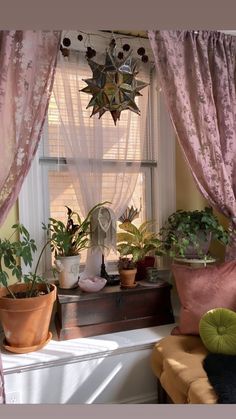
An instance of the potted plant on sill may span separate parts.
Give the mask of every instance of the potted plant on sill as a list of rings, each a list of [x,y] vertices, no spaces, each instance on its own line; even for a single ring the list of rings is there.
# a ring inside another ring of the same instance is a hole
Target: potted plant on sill
[[[124,232],[117,233],[117,249],[120,253],[121,257],[131,255],[133,256],[132,260],[136,263],[137,271],[136,276],[136,280],[145,279],[146,275],[146,268],[154,266],[155,258],[156,257],[152,255],[158,255],[160,256],[164,254],[164,252],[161,247],[161,242],[159,238],[157,233],[150,231],[150,227],[154,224],[152,221],[146,221],[139,226],[141,227],[136,227],[131,221],[127,220],[119,225],[119,229],[124,230]]]
[[[33,254],[37,249],[35,242],[30,236],[26,228],[21,224],[16,224],[11,227],[15,230],[9,239],[0,239],[0,283],[4,286],[0,288],[0,318],[5,336],[4,347],[9,351],[17,353],[25,353],[34,351],[39,349],[46,345],[52,336],[49,330],[49,326],[54,303],[56,296],[56,289],[55,285],[47,283],[45,279],[37,274],[40,259],[48,243],[45,244],[40,254],[34,271],[27,274],[22,274],[20,263],[22,259],[27,267],[31,268],[33,260]],[[9,286],[9,273],[12,279],[19,281]],[[17,234],[21,235],[21,239],[13,241],[13,236]]]
[[[171,257],[175,257],[191,259],[205,259],[210,257],[208,253],[211,242],[214,239],[225,245],[227,245],[229,241],[229,232],[220,224],[211,207],[206,207],[202,210],[189,211],[179,210],[170,215],[160,232],[160,236],[163,248]]]
[[[80,263],[80,252],[91,247],[90,244],[90,222],[93,212],[108,202],[104,202],[96,205],[91,209],[83,221],[78,213],[67,207],[67,219],[66,223],[49,217],[49,222],[46,226],[43,222],[43,229],[46,230],[48,238],[51,244],[51,251],[55,253],[55,266],[59,276],[59,288],[70,289],[78,286],[78,282]]]
[[[136,263],[134,261],[132,257],[126,257],[120,257],[118,263],[118,268],[120,279],[120,281],[121,287],[128,288],[132,288],[136,286],[135,278],[137,271]]]

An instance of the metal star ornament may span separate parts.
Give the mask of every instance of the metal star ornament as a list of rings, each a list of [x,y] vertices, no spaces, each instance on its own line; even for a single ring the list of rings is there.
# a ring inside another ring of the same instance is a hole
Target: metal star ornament
[[[114,42],[111,42],[109,48],[106,52],[105,64],[103,65],[97,63],[90,59],[87,60],[93,74],[93,78],[84,80],[88,85],[80,91],[93,95],[86,108],[93,107],[91,116],[99,113],[99,120],[103,114],[108,111],[111,113],[115,126],[118,119],[119,121],[121,112],[128,109],[140,115],[140,111],[135,101],[135,96],[142,96],[140,91],[149,84],[138,80],[134,77],[139,73],[136,70],[136,65],[137,61],[133,63],[131,56],[132,50],[122,61],[116,57],[114,52],[115,48]]]

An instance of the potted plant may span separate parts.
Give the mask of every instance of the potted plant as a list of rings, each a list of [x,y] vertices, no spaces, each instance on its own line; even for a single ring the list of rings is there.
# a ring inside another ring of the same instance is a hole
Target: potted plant
[[[161,248],[161,242],[159,238],[158,239],[158,234],[150,230],[150,227],[154,224],[153,221],[146,221],[138,227],[128,220],[120,224],[119,228],[125,231],[117,233],[117,249],[122,257],[125,256],[132,255],[132,259],[136,264],[137,267],[136,280],[145,279],[146,275],[146,269],[149,265],[149,267],[154,266],[155,258],[153,255],[161,255],[165,252]]]
[[[67,218],[66,223],[49,217],[49,222],[46,226],[43,222],[43,229],[46,230],[48,238],[51,244],[51,251],[54,252],[55,260],[55,267],[59,274],[59,284],[60,288],[70,289],[78,286],[78,282],[80,262],[80,251],[90,248],[90,223],[91,217],[94,211],[106,203],[99,203],[91,209],[83,221],[78,213],[67,207]]]
[[[9,239],[0,239],[0,283],[4,286],[0,288],[0,318],[5,336],[4,347],[11,352],[20,353],[27,353],[41,348],[50,340],[52,335],[49,331],[49,326],[54,302],[56,298],[56,289],[55,285],[47,283],[45,279],[37,274],[40,259],[48,242],[44,246],[40,254],[34,271],[27,274],[22,274],[22,269],[20,265],[22,259],[29,269],[32,267],[33,255],[37,249],[34,239],[31,238],[26,228],[21,224],[16,224],[12,226],[14,231]],[[12,280],[16,279],[16,283],[9,285],[10,278]],[[20,236],[20,239],[12,240],[15,235]]]
[[[227,245],[229,241],[229,232],[220,224],[211,207],[206,207],[202,210],[189,211],[179,210],[170,215],[160,232],[163,248],[171,257],[179,257],[191,259],[196,258],[207,258],[210,244],[214,238],[224,245]]]
[[[132,257],[126,257],[128,256],[124,257],[120,257],[118,263],[118,268],[120,279],[120,283],[122,287],[127,288],[132,288],[136,285],[135,281],[135,277],[137,272],[136,264],[133,259]]]

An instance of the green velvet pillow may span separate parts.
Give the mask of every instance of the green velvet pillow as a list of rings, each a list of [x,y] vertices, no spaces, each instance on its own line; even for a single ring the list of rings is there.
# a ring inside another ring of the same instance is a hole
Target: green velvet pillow
[[[236,312],[229,309],[223,308],[216,308],[209,311],[202,316],[199,323],[199,333],[203,343],[209,352],[216,353],[232,355],[236,355]]]

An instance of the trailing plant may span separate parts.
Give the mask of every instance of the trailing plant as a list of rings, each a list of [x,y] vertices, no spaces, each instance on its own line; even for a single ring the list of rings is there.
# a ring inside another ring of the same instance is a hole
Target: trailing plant
[[[21,224],[14,224],[12,227],[14,231],[13,232],[9,239],[0,239],[0,283],[8,290],[10,298],[30,298],[39,295],[36,284],[40,283],[44,283],[48,294],[50,291],[50,286],[42,276],[37,275],[37,271],[42,254],[49,242],[44,245],[40,253],[34,272],[30,272],[27,274],[23,274],[20,262],[23,260],[25,265],[31,268],[33,260],[33,254],[38,250],[34,239],[31,238],[27,229]],[[24,294],[20,293],[14,293],[9,287],[9,270],[12,277],[21,282],[27,283],[27,290]],[[12,240],[15,235],[21,238],[14,241]]]
[[[53,218],[49,218],[49,222],[46,226],[43,222],[43,229],[46,230],[48,239],[50,240],[51,246],[51,252],[55,251],[55,257],[60,256],[60,257],[73,256],[78,255],[81,251],[90,247],[90,222],[91,216],[94,210],[102,206],[108,202],[104,202],[96,205],[88,212],[87,216],[83,220],[78,213],[66,206],[67,210],[67,219],[65,223],[59,220]]]
[[[146,221],[139,226],[141,227],[136,227],[132,222],[128,221],[120,224],[119,228],[125,231],[117,233],[117,249],[121,256],[121,257],[131,255],[134,262],[136,262],[143,259],[144,257],[152,252],[156,255],[162,255],[165,253],[161,247],[161,242],[159,238],[157,233],[150,231],[151,226],[154,224],[153,221]]]
[[[206,256],[201,246],[200,236],[203,241],[214,239],[226,246],[229,242],[229,232],[220,224],[211,207],[205,207],[204,210],[199,210],[189,211],[179,210],[170,215],[160,232],[160,236],[163,248],[171,257],[178,256],[184,257],[189,246],[192,246],[200,258]]]

